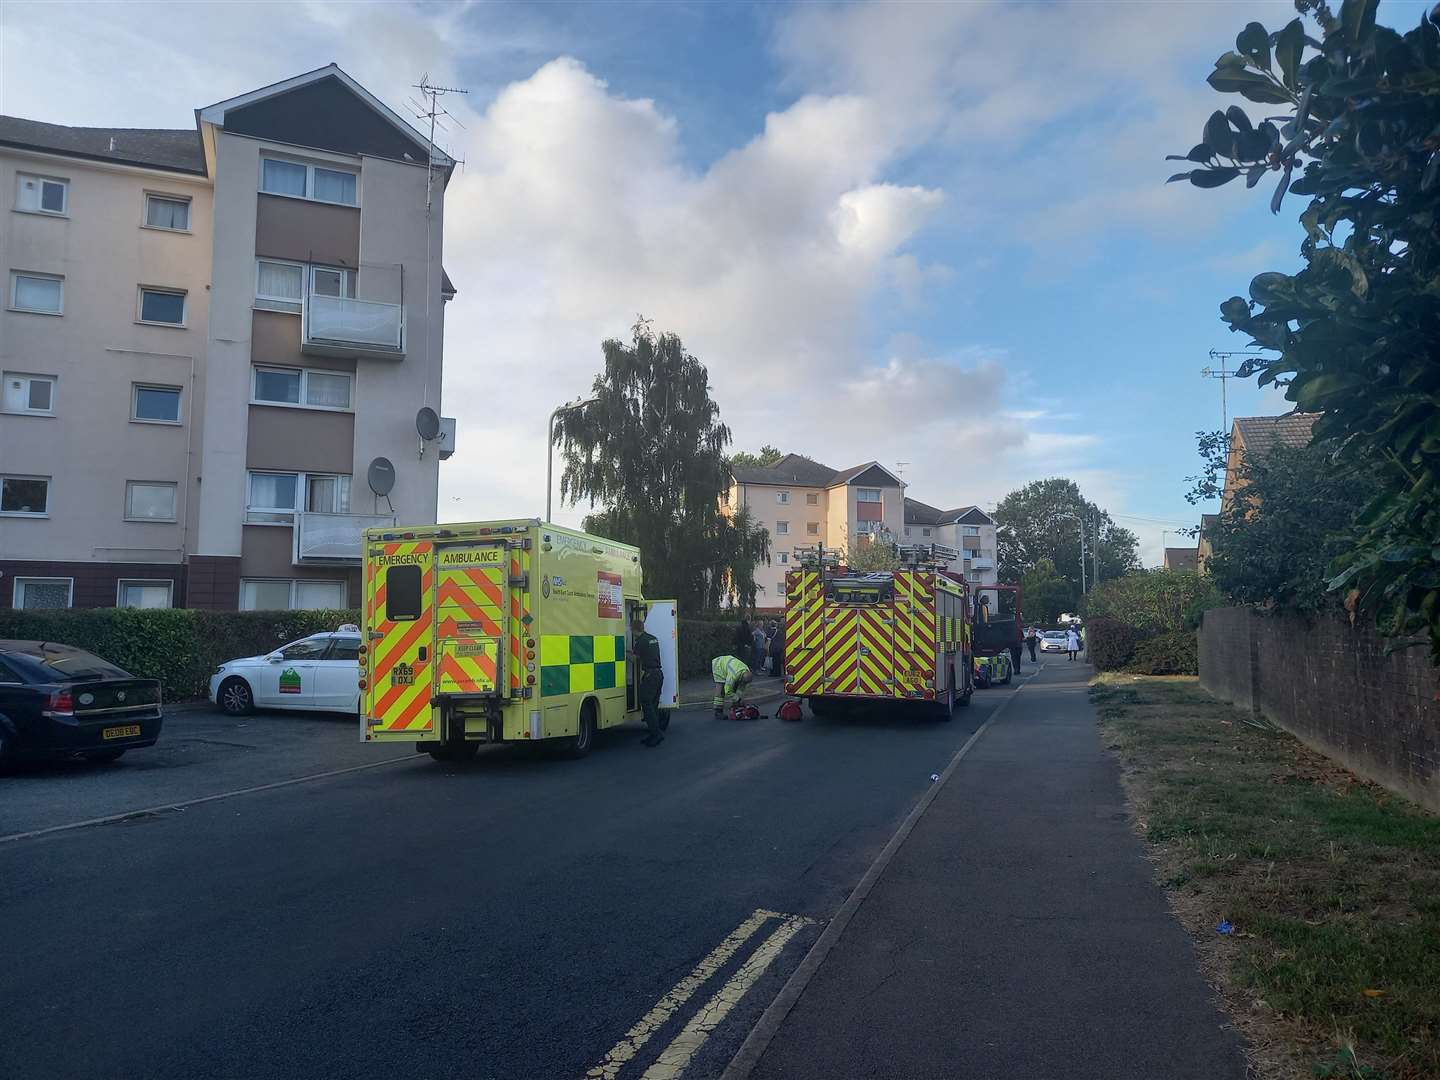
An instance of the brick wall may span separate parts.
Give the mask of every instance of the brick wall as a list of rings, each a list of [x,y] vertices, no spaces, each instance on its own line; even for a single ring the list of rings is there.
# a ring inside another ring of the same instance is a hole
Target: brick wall
[[[1249,608],[1225,608],[1206,611],[1200,633],[1200,683],[1215,696],[1267,718],[1351,770],[1440,812],[1440,671],[1430,664],[1428,649],[1421,647],[1385,654],[1386,642],[1368,625],[1351,626],[1344,616],[1304,617],[1263,612]]]

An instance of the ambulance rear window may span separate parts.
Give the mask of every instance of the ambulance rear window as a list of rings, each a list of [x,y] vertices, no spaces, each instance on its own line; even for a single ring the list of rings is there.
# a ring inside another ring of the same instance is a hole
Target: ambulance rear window
[[[422,578],[421,567],[413,565],[402,565],[386,568],[386,616],[389,621],[413,621],[419,618],[422,610],[421,585]]]

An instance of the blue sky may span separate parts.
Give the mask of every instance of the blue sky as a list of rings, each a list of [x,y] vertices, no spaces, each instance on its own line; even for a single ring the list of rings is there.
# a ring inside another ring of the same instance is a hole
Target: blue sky
[[[459,448],[442,478],[442,517],[535,514],[543,501],[543,418],[553,404],[584,391],[598,366],[600,338],[624,335],[638,312],[677,332],[711,368],[713,390],[741,448],[769,442],[842,466],[873,458],[904,471],[913,495],[936,504],[991,503],[1029,479],[1066,474],[1141,535],[1147,562],[1157,561],[1163,528],[1196,520],[1182,493],[1195,461],[1194,432],[1220,426],[1220,386],[1199,376],[1209,349],[1244,346],[1218,320],[1218,304],[1260,271],[1296,265],[1298,199],[1269,214],[1269,185],[1208,192],[1163,182],[1212,109],[1239,101],[1210,92],[1204,75],[1252,17],[1275,30],[1294,15],[1289,2],[759,5],[709,3],[68,5],[11,0],[0,11],[0,111],[58,123],[187,126],[196,107],[334,60],[398,109],[421,73],[469,90],[443,143],[467,162],[446,196],[446,263],[461,292],[449,311],[445,411],[460,417]],[[1278,395],[1232,379],[1229,415],[1273,414],[1287,407]],[[1422,5],[1384,0],[1380,20],[1410,26]],[[498,449],[512,466],[486,468]]]

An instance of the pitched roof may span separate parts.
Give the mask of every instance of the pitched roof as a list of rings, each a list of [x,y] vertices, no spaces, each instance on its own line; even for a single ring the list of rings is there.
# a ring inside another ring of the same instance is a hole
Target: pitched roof
[[[1195,570],[1198,566],[1198,552],[1196,547],[1165,547],[1163,564],[1165,568],[1177,570]]]
[[[1263,452],[1277,445],[1300,449],[1310,444],[1313,426],[1320,413],[1293,413],[1272,417],[1240,417],[1235,419],[1234,426],[1247,452]]]
[[[786,485],[793,484],[802,486],[829,487],[838,473],[832,468],[798,454],[786,455],[770,466],[731,466],[731,474],[737,482],[747,484]]]
[[[972,505],[945,510],[939,509],[915,499],[907,497],[905,501],[905,523],[932,526],[955,524],[971,516],[972,523],[976,518],[971,515],[978,515],[978,519],[986,523],[993,523],[991,518],[977,507]]]
[[[1202,513],[1200,523],[1202,530],[1207,528],[1214,524],[1218,519],[1219,515],[1215,513]]]
[[[839,471],[831,482],[831,486],[852,482],[873,471],[881,472],[892,481],[895,486],[903,486],[903,481],[893,473],[874,460],[860,465]],[[874,482],[885,483],[878,480]]]
[[[204,176],[206,168],[200,136],[195,129],[164,129],[73,127],[0,115],[0,145],[53,153],[79,158],[167,170]]]

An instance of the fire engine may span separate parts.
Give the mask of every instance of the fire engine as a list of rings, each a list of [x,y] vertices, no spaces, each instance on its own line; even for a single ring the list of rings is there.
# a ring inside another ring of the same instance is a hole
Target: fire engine
[[[851,703],[866,701],[908,702],[948,721],[955,706],[968,704],[974,689],[969,594],[963,578],[943,569],[958,558],[959,553],[937,544],[900,546],[900,569],[868,573],[851,572],[839,565],[838,554],[815,545],[794,550],[801,567],[786,574],[786,691],[805,698],[813,714],[823,716]]]

